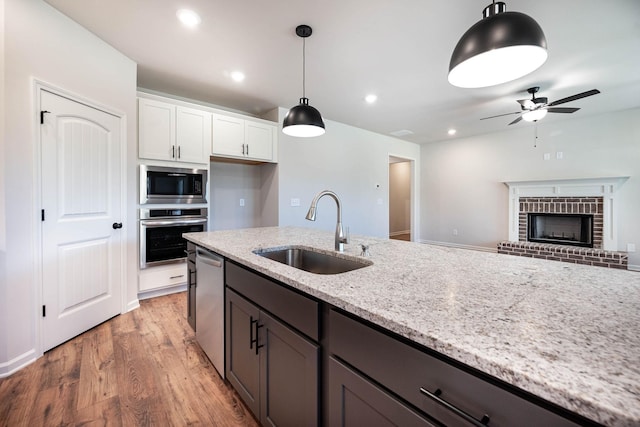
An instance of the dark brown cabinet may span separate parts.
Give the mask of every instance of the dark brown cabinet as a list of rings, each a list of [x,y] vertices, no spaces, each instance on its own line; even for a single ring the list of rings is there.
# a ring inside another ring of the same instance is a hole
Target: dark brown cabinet
[[[420,414],[381,388],[371,382],[349,367],[332,357],[329,360],[329,399],[330,413],[328,426],[345,427],[376,426],[381,427],[390,426],[407,426],[434,427],[435,425]]]
[[[517,395],[510,387],[497,385],[498,381],[481,377],[443,359],[402,341],[388,333],[335,310],[329,310],[329,341],[330,353],[338,357],[349,367],[379,387],[383,388],[431,418],[449,426],[465,426],[469,425],[499,427],[504,426],[543,426],[574,427],[593,424],[565,411],[556,412],[543,407],[541,402],[535,402]],[[330,413],[343,410],[340,406],[331,406]],[[367,404],[374,405],[372,401],[367,400]],[[330,384],[332,390],[337,386]]]
[[[260,282],[266,279],[227,263],[228,283],[237,284],[242,281],[237,287],[246,291],[243,297],[229,287],[226,290],[226,372],[227,378],[263,426],[314,426],[318,424],[319,364],[319,345],[275,317],[280,313],[268,312],[266,308],[273,308],[280,303],[280,299],[273,300],[268,294],[261,293]],[[265,306],[257,306],[256,301],[250,300],[252,284],[260,288],[255,295],[256,299],[261,300]],[[295,293],[294,298],[300,297]],[[285,291],[290,292],[278,284]]]

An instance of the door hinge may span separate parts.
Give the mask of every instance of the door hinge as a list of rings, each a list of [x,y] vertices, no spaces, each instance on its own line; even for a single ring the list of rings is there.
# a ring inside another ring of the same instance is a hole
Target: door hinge
[[[44,110],[40,111],[40,124],[44,124],[44,114],[46,113],[50,113],[50,111],[49,111]]]
[[[43,305],[42,308],[42,317],[46,317],[46,305]]]
[[[45,211],[43,208],[41,211],[41,221],[45,221]]]

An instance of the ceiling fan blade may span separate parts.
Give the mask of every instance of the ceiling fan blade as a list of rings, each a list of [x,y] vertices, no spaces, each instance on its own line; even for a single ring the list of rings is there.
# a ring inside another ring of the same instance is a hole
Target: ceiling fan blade
[[[517,114],[521,114],[521,112],[519,111],[517,112],[507,113],[498,115],[481,118],[480,120],[484,120],[494,118],[510,115]]]
[[[573,113],[579,110],[581,108],[561,107],[550,107],[552,108],[547,108],[547,111],[553,113]]]
[[[596,89],[592,89],[592,90],[581,93],[571,96],[549,103],[548,106],[553,106],[573,101],[579,99],[598,94],[600,93],[600,91]]]
[[[508,124],[511,125],[515,124],[522,120],[522,116],[521,116],[517,118],[510,123]]]

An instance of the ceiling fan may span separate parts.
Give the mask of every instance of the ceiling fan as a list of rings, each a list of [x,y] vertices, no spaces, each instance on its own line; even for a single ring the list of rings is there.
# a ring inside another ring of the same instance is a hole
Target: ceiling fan
[[[574,113],[581,108],[569,107],[555,107],[555,106],[601,93],[596,89],[591,90],[577,94],[549,103],[547,97],[540,97],[536,98],[535,94],[539,91],[539,87],[532,87],[526,90],[532,95],[532,99],[516,100],[521,106],[521,111],[503,114],[482,118],[482,120],[505,116],[507,115],[518,114],[519,116],[508,125],[511,125],[519,122],[522,120],[536,122],[544,117],[548,112],[555,113]]]

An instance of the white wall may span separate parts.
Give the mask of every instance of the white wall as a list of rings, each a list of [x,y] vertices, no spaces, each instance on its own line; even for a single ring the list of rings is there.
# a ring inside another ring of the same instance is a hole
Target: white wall
[[[262,199],[261,192],[262,180],[261,165],[251,165],[220,162],[211,162],[209,172],[210,197],[209,224],[209,230],[219,230],[257,227],[261,226]],[[240,199],[244,199],[244,206],[240,206]]]
[[[624,176],[632,177],[619,189],[620,207],[618,213],[618,250],[626,250],[628,243],[634,243],[640,248],[640,148],[640,108],[596,116],[580,117],[578,112],[572,119],[539,123],[537,148],[534,147],[534,124],[522,124],[501,132],[461,139],[449,140],[422,146],[422,229],[421,236],[422,240],[491,248],[495,248],[497,242],[508,238],[508,193],[503,181],[515,181]],[[640,252],[629,254],[629,264],[640,267]],[[563,160],[556,159],[556,152],[563,152]],[[544,160],[544,153],[550,153],[550,160]],[[458,236],[453,235],[453,229],[458,230]]]
[[[305,220],[305,215],[314,196],[321,190],[331,190],[337,193],[342,203],[343,225],[350,227],[350,233],[384,237],[388,237],[389,228],[388,171],[390,154],[405,158],[416,159],[416,170],[420,170],[420,146],[415,144],[325,119],[326,133],[320,137],[310,138],[294,138],[279,132],[279,166],[278,171],[279,193],[279,226],[291,225],[331,230],[335,230],[336,220],[336,206],[332,199],[325,197],[318,204],[316,223]],[[291,198],[300,198],[300,207],[291,207]],[[287,109],[279,109],[280,126],[286,114]],[[416,181],[416,195],[420,193]]]
[[[389,164],[389,199],[389,228],[390,235],[397,233],[404,233],[411,230],[411,226],[410,222],[411,216],[411,188],[410,184],[411,176],[411,162],[398,162]]]
[[[5,91],[1,109],[5,115],[4,152],[6,161],[2,171],[4,183],[12,183],[4,188],[5,204],[3,211],[6,221],[6,273],[0,282],[0,310],[3,326],[0,331],[0,376],[5,375],[37,356],[40,351],[36,335],[39,319],[37,306],[38,285],[35,275],[37,248],[34,244],[38,225],[36,184],[35,155],[38,127],[34,102],[33,77],[125,114],[127,127],[127,172],[131,193],[127,195],[128,207],[125,225],[128,266],[127,274],[128,284],[126,299],[132,304],[137,304],[135,187],[136,133],[136,64],[41,0],[3,0],[5,5],[4,35],[5,47],[3,55]]]

